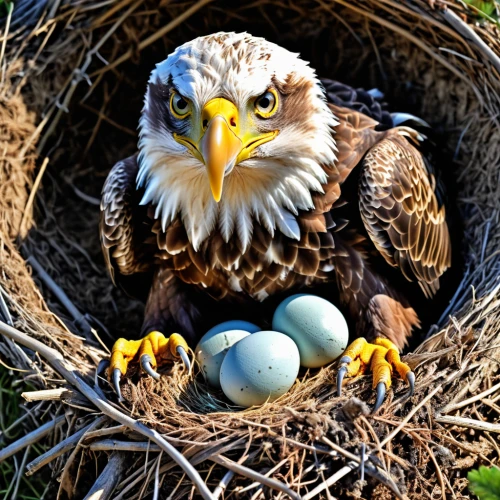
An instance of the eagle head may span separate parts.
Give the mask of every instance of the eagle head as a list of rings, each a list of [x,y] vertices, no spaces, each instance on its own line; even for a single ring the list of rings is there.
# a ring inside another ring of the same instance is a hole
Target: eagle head
[[[325,167],[334,164],[336,148],[331,131],[337,123],[325,100],[324,91],[313,69],[297,55],[277,45],[245,33],[218,33],[195,39],[179,47],[154,69],[150,77],[140,124],[138,188],[144,189],[143,204],[153,203],[164,230],[175,218],[180,217],[195,251],[218,228],[226,242],[235,234],[245,249],[250,243],[254,224],[259,224],[272,234],[277,230],[292,238],[301,239],[296,217],[300,211],[314,208],[312,192],[322,192],[327,179]]]

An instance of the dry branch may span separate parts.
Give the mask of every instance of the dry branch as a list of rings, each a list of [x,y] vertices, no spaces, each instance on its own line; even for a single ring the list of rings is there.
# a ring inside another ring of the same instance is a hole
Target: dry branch
[[[85,497],[84,500],[107,500],[111,498],[114,491],[127,467],[127,454],[114,452],[110,457],[106,466],[90,490]]]
[[[6,447],[0,450],[0,462],[1,462],[13,455],[22,449],[39,441],[53,431],[57,427],[61,425],[65,420],[65,416],[60,416],[48,422]]]

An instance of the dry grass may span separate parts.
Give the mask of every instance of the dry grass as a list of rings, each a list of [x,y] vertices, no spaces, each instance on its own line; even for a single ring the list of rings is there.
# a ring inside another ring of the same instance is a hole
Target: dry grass
[[[264,498],[297,494],[305,498],[338,496],[389,497],[389,490],[413,498],[467,498],[466,472],[479,464],[499,464],[500,455],[500,228],[500,125],[500,41],[495,26],[476,22],[475,14],[454,1],[433,5],[423,1],[369,0],[350,2],[342,0],[242,2],[238,9],[228,2],[190,1],[110,0],[102,3],[77,0],[53,3],[29,29],[9,32],[0,72],[4,84],[0,93],[0,263],[0,286],[16,330],[2,326],[1,356],[10,365],[27,371],[22,374],[38,389],[68,389],[30,395],[38,410],[67,415],[56,431],[60,455],[52,451],[42,460],[57,478],[60,498],[83,498],[100,473],[117,481],[114,498],[169,497],[186,498],[195,494],[191,480],[169,455],[172,444],[189,459],[211,490],[226,497]],[[411,401],[401,402],[404,387],[398,382],[380,412],[372,417],[357,398],[372,399],[368,379],[353,380],[340,399],[333,393],[334,366],[302,375],[290,392],[279,400],[256,410],[235,411],[196,378],[194,382],[176,366],[157,383],[134,375],[123,389],[126,402],[121,408],[107,402],[115,398],[104,380],[94,393],[93,373],[113,335],[136,333],[143,307],[114,289],[104,271],[97,238],[98,195],[109,166],[135,149],[135,131],[146,80],[151,67],[182,41],[219,29],[245,30],[264,35],[304,54],[321,73],[360,86],[381,88],[393,107],[420,115],[440,131],[444,155],[451,160],[442,166],[445,176],[456,183],[455,216],[464,228],[457,238],[463,257],[463,279],[455,272],[457,290],[450,304],[434,303],[443,312],[427,338],[406,360],[416,368],[418,388]],[[54,279],[55,287],[30,267],[28,258]],[[114,475],[104,468],[109,457],[113,459]],[[42,465],[37,461],[27,467],[32,472]],[[109,336],[96,319],[110,330]]]

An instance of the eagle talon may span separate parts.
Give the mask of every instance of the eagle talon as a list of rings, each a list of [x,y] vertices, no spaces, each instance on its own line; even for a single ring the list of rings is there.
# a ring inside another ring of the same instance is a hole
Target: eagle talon
[[[343,380],[345,376],[348,371],[348,366],[344,365],[339,368],[339,370],[337,376],[337,393],[338,397],[340,397],[342,393],[342,386]]]
[[[122,374],[119,368],[114,368],[113,372],[112,373],[113,385],[116,393],[120,402],[124,401],[123,400],[120,387],[120,382]]]
[[[408,365],[401,361],[397,347],[392,342],[385,338],[377,337],[370,344],[363,338],[359,338],[350,344],[340,360],[340,367],[337,376],[337,394],[341,396],[342,384],[344,377],[354,377],[364,373],[368,366],[373,373],[373,388],[376,389],[376,401],[372,413],[375,413],[383,403],[388,389],[391,387],[393,372],[395,371],[399,374],[401,378],[407,381],[410,387],[407,397],[413,395],[415,383],[415,376]]]
[[[386,385],[384,382],[380,382],[377,384],[376,393],[377,393],[376,397],[376,401],[371,413],[373,414],[376,413],[384,401],[386,393],[387,387],[386,389]]]
[[[157,331],[153,331],[140,340],[129,341],[123,338],[116,341],[112,349],[110,363],[110,367],[108,373],[117,394],[122,402],[123,401],[120,389],[120,383],[121,377],[126,375],[130,363],[139,364],[142,370],[157,381],[160,379],[160,375],[156,372],[156,367],[164,363],[173,361],[180,358],[189,371],[191,365],[187,353],[189,348],[184,338],[180,335],[175,333],[168,337]]]
[[[160,375],[153,369],[151,356],[147,354],[144,354],[140,356],[140,365],[143,370],[149,375],[157,381],[160,379]]]
[[[180,345],[176,347],[176,351],[182,360],[187,370],[190,371],[191,367],[191,363],[188,356],[186,351],[183,346]]]
[[[405,398],[406,399],[408,399],[412,397],[414,393],[415,387],[415,376],[414,372],[411,371],[406,374],[406,380],[408,383],[410,388]]]

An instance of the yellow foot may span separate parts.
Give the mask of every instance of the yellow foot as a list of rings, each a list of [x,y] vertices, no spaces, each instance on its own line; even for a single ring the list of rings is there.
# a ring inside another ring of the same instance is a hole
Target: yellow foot
[[[408,365],[401,361],[398,349],[389,339],[377,338],[372,343],[368,343],[364,338],[358,338],[348,346],[344,354],[340,360],[340,366],[337,378],[337,390],[339,397],[341,394],[342,386],[342,382],[345,376],[349,377],[353,377],[364,373],[369,366],[373,374],[373,387],[377,392],[376,402],[372,412],[376,412],[383,402],[385,397],[386,392],[391,386],[393,369],[397,371],[401,378],[407,381],[410,387],[407,397],[413,396],[415,381],[415,376]]]
[[[109,373],[119,399],[122,400],[120,388],[120,381],[122,376],[125,376],[129,363],[134,362],[138,362],[143,370],[156,380],[159,380],[160,376],[155,370],[157,366],[177,358],[181,358],[189,371],[190,367],[190,362],[187,355],[188,347],[187,343],[181,335],[174,333],[168,338],[158,331],[153,331],[141,340],[131,341],[121,338],[117,340],[113,346],[111,355]]]

